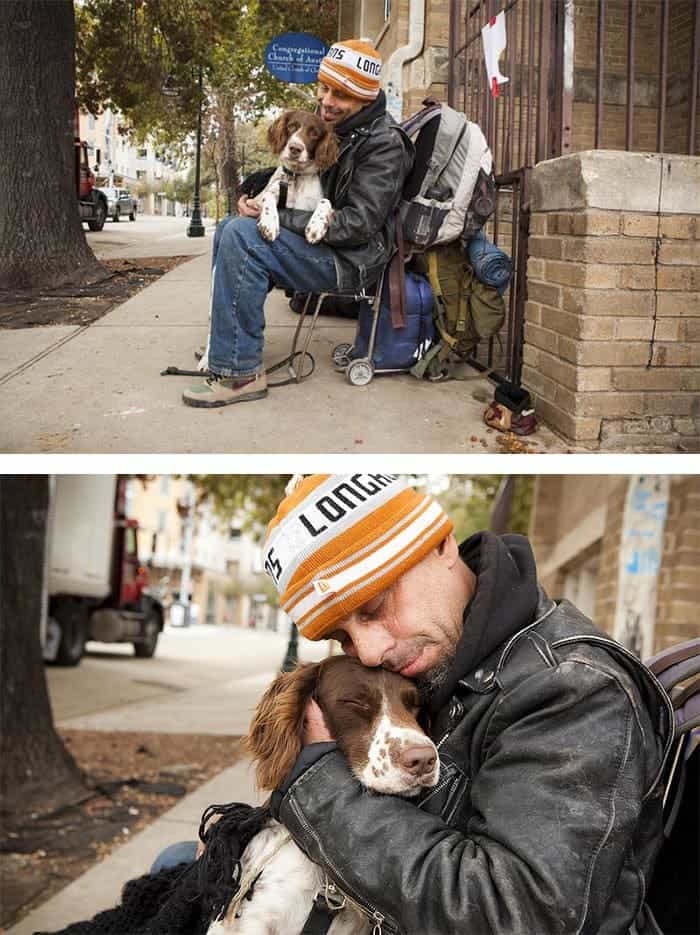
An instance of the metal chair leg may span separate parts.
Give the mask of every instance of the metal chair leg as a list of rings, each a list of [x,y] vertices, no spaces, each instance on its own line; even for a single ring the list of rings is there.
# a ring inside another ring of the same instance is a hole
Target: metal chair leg
[[[307,297],[294,333],[288,366],[290,377],[297,383],[303,379],[303,373],[304,363],[318,316],[323,302],[328,293],[310,294]],[[311,320],[307,326],[301,351],[297,350],[301,332],[308,313],[310,304],[315,298],[315,305]],[[301,361],[299,371],[296,367],[297,358]]]
[[[377,283],[375,295],[372,304],[372,323],[368,345],[367,356],[371,362],[373,360],[382,300],[384,277],[383,271]]]

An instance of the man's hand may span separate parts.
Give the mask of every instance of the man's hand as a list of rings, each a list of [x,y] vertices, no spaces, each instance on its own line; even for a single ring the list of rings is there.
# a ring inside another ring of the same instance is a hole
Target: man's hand
[[[329,732],[325,722],[323,714],[318,704],[311,698],[307,704],[304,717],[304,728],[303,741],[305,745],[313,743],[334,741],[335,739]]]
[[[240,216],[257,218],[260,214],[260,206],[252,199],[250,199],[244,195],[239,198],[237,205],[238,211]]]

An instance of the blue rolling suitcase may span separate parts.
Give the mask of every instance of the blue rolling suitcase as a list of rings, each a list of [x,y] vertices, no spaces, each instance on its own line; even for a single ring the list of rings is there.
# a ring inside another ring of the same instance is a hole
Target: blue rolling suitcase
[[[433,319],[433,294],[428,280],[423,276],[407,271],[405,275],[406,301],[406,326],[395,329],[392,324],[388,293],[388,277],[385,277],[375,336],[372,342],[372,330],[375,314],[369,301],[363,301],[359,306],[358,325],[354,343],[348,354],[347,376],[352,385],[363,385],[370,382],[374,373],[408,371],[435,342],[435,329]]]

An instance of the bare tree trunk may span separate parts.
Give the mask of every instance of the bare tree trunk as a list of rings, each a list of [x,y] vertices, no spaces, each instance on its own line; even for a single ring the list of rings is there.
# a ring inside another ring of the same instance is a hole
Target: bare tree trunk
[[[219,171],[222,186],[227,198],[227,213],[229,208],[233,211],[238,199],[238,168],[236,152],[236,141],[235,120],[231,102],[224,98],[219,109],[220,155]]]
[[[43,583],[45,579],[45,553],[49,499],[49,481],[46,475],[0,476],[0,619],[2,623],[0,634],[0,787],[0,825],[21,823],[28,810],[43,812],[76,798],[83,789],[82,775],[54,728],[39,637],[43,602]]]
[[[221,191],[219,169],[217,159],[217,151],[218,147],[216,135],[210,135],[205,146],[205,151],[207,155],[207,160],[212,169],[214,177],[215,195],[215,220],[218,225],[220,218],[220,199]]]
[[[0,204],[0,289],[22,289],[55,286],[66,283],[79,284],[97,279],[102,270],[87,242],[78,213],[75,176],[73,119],[75,80],[75,30],[73,0],[4,0],[0,5]]]

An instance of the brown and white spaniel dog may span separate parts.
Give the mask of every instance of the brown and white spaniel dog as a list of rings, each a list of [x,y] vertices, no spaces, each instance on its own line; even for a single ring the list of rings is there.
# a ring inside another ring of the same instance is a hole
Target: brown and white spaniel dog
[[[263,191],[253,199],[261,206],[258,228],[262,236],[269,241],[275,240],[279,234],[278,206],[281,187],[285,182],[287,186],[286,207],[312,211],[312,216],[305,229],[305,238],[310,243],[315,244],[321,241],[328,228],[333,212],[331,203],[323,197],[319,173],[334,164],[338,157],[338,145],[332,128],[317,115],[303,110],[285,111],[268,129],[268,142],[273,152],[279,156],[280,164]]]
[[[255,763],[257,784],[263,790],[273,790],[282,786],[302,748],[304,712],[309,698],[314,697],[323,712],[328,727],[358,780],[372,792],[411,797],[437,784],[439,773],[438,751],[417,720],[419,710],[418,693],[412,681],[379,668],[369,669],[350,657],[336,656],[279,676],[266,691],[257,708],[245,743]],[[211,923],[207,935],[297,935],[302,931],[317,894],[324,892],[326,882],[323,871],[298,848],[283,825],[273,819],[249,842],[241,858],[240,887],[223,920]],[[344,899],[337,889],[332,891],[339,907],[329,929],[329,935],[368,935],[373,925],[365,915]]]
[[[264,239],[272,241],[278,237],[280,229],[278,206],[282,184],[286,185],[285,207],[313,211],[305,230],[305,239],[312,244],[319,243],[325,235],[333,215],[333,209],[329,200],[323,197],[319,173],[334,164],[338,157],[338,145],[333,130],[318,115],[302,110],[289,110],[280,115],[268,129],[268,142],[274,154],[279,156],[280,164],[263,190],[252,199],[261,209],[257,228]],[[209,334],[206,347],[198,363],[198,372],[208,372]]]

